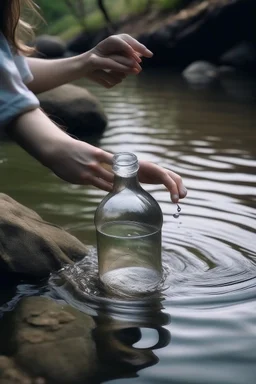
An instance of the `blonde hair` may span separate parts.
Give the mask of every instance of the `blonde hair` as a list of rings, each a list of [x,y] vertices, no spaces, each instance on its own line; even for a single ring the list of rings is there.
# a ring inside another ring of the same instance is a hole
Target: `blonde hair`
[[[25,6],[27,10],[32,10],[34,14],[39,14],[38,13],[32,0],[0,0],[0,30],[4,34],[10,45],[14,51],[18,51],[24,54],[28,54],[32,52],[33,48],[27,46],[23,41],[27,41],[33,37],[33,30],[32,26],[28,23],[21,19],[21,11],[23,6]]]

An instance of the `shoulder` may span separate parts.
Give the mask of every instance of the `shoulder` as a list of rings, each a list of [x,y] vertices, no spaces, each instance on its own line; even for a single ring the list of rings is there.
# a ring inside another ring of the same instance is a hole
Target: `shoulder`
[[[20,63],[17,64],[15,58],[7,41],[3,34],[0,31],[0,129],[6,125],[16,116],[29,110],[37,108],[39,106],[39,102],[33,93],[29,91],[24,82],[29,74],[24,66],[27,64],[24,57],[20,59]]]
[[[3,57],[7,59],[11,59],[12,57],[11,49],[10,48],[9,44],[7,40],[1,31],[0,32],[0,50],[1,58]]]
[[[33,77],[30,71],[26,60],[25,57],[17,53],[18,54],[13,54],[11,49],[5,37],[1,31],[0,33],[0,54],[1,66],[4,67],[8,66],[7,67],[11,68],[14,64],[16,68],[17,68],[23,82],[26,84],[33,80]]]

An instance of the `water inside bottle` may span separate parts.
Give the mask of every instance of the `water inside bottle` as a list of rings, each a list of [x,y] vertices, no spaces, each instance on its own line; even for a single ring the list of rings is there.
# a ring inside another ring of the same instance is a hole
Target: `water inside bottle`
[[[104,224],[97,231],[97,238],[98,250],[101,256],[99,263],[100,278],[106,287],[121,293],[133,294],[147,292],[151,292],[155,290],[162,278],[161,253],[161,231],[151,226],[133,222],[121,221]]]

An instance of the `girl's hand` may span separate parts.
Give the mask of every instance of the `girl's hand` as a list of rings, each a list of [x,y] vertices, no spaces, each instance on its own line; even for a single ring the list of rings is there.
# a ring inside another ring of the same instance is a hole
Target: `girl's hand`
[[[153,53],[135,39],[126,34],[121,34],[119,35],[115,35],[108,37],[91,50],[79,56],[79,68],[80,76],[84,76],[102,85],[107,88],[110,88],[119,83],[129,74],[138,74],[141,70],[140,62],[142,61],[140,57],[144,56],[148,58],[152,57]]]
[[[172,171],[169,170],[147,161],[139,161],[140,168],[138,174],[140,183],[157,184],[163,184],[167,189],[170,193],[172,202],[177,204],[179,200],[183,198],[187,195],[187,191],[180,176]]]
[[[71,183],[76,184],[92,185],[98,188],[108,191],[112,191],[114,176],[111,170],[112,159],[113,155],[107,152],[81,141],[70,139],[58,148],[50,167],[57,176]],[[175,173],[169,170],[152,163],[145,161],[140,161],[139,178],[140,182],[151,184],[164,184],[171,194],[171,200],[175,203],[186,196],[187,191],[183,184],[181,177]]]
[[[29,153],[54,172],[59,177],[73,184],[90,184],[94,186],[107,191],[111,191],[114,178],[111,167],[113,155],[89,144],[85,142],[73,139],[58,127],[38,108],[20,115],[10,123],[6,130],[9,135],[15,140]],[[174,203],[178,202],[179,198],[184,198],[187,192],[180,177],[175,173],[150,162],[144,161],[140,161],[139,178],[141,183],[164,184],[171,194],[171,198]]]

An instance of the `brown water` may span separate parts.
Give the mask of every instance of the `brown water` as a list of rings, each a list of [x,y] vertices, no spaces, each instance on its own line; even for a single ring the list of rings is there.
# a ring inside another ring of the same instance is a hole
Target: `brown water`
[[[113,152],[129,151],[135,153],[141,159],[150,160],[181,174],[188,189],[188,197],[180,203],[181,211],[178,219],[172,216],[177,213],[177,206],[170,202],[169,195],[162,186],[145,186],[160,204],[164,215],[163,238],[163,258],[165,270],[165,280],[163,288],[151,301],[129,302],[119,302],[101,297],[97,285],[97,269],[95,248],[96,240],[93,222],[94,211],[105,193],[93,188],[69,185],[59,180],[13,144],[6,143],[0,147],[1,190],[26,205],[34,209],[47,220],[61,225],[92,246],[92,254],[79,265],[64,271],[71,284],[75,284],[80,291],[75,295],[64,285],[55,289],[54,295],[61,297],[76,307],[100,317],[102,312],[113,318],[118,312],[118,328],[124,331],[136,328],[137,342],[130,347],[131,357],[128,368],[116,371],[113,361],[113,377],[116,384],[193,384],[254,384],[256,375],[256,238],[255,233],[256,139],[255,126],[256,122],[255,85],[252,81],[247,82],[227,80],[219,87],[206,90],[189,88],[179,77],[164,73],[158,75],[148,72],[111,90],[106,90],[90,85],[90,89],[100,98],[109,118],[109,126],[99,142],[100,147]],[[15,305],[16,299],[22,296],[35,294],[38,288],[33,285],[20,284],[15,291],[6,291],[1,298],[2,311],[11,310]],[[109,331],[101,331],[101,338],[108,340]],[[126,344],[128,339],[122,338],[120,344]]]

